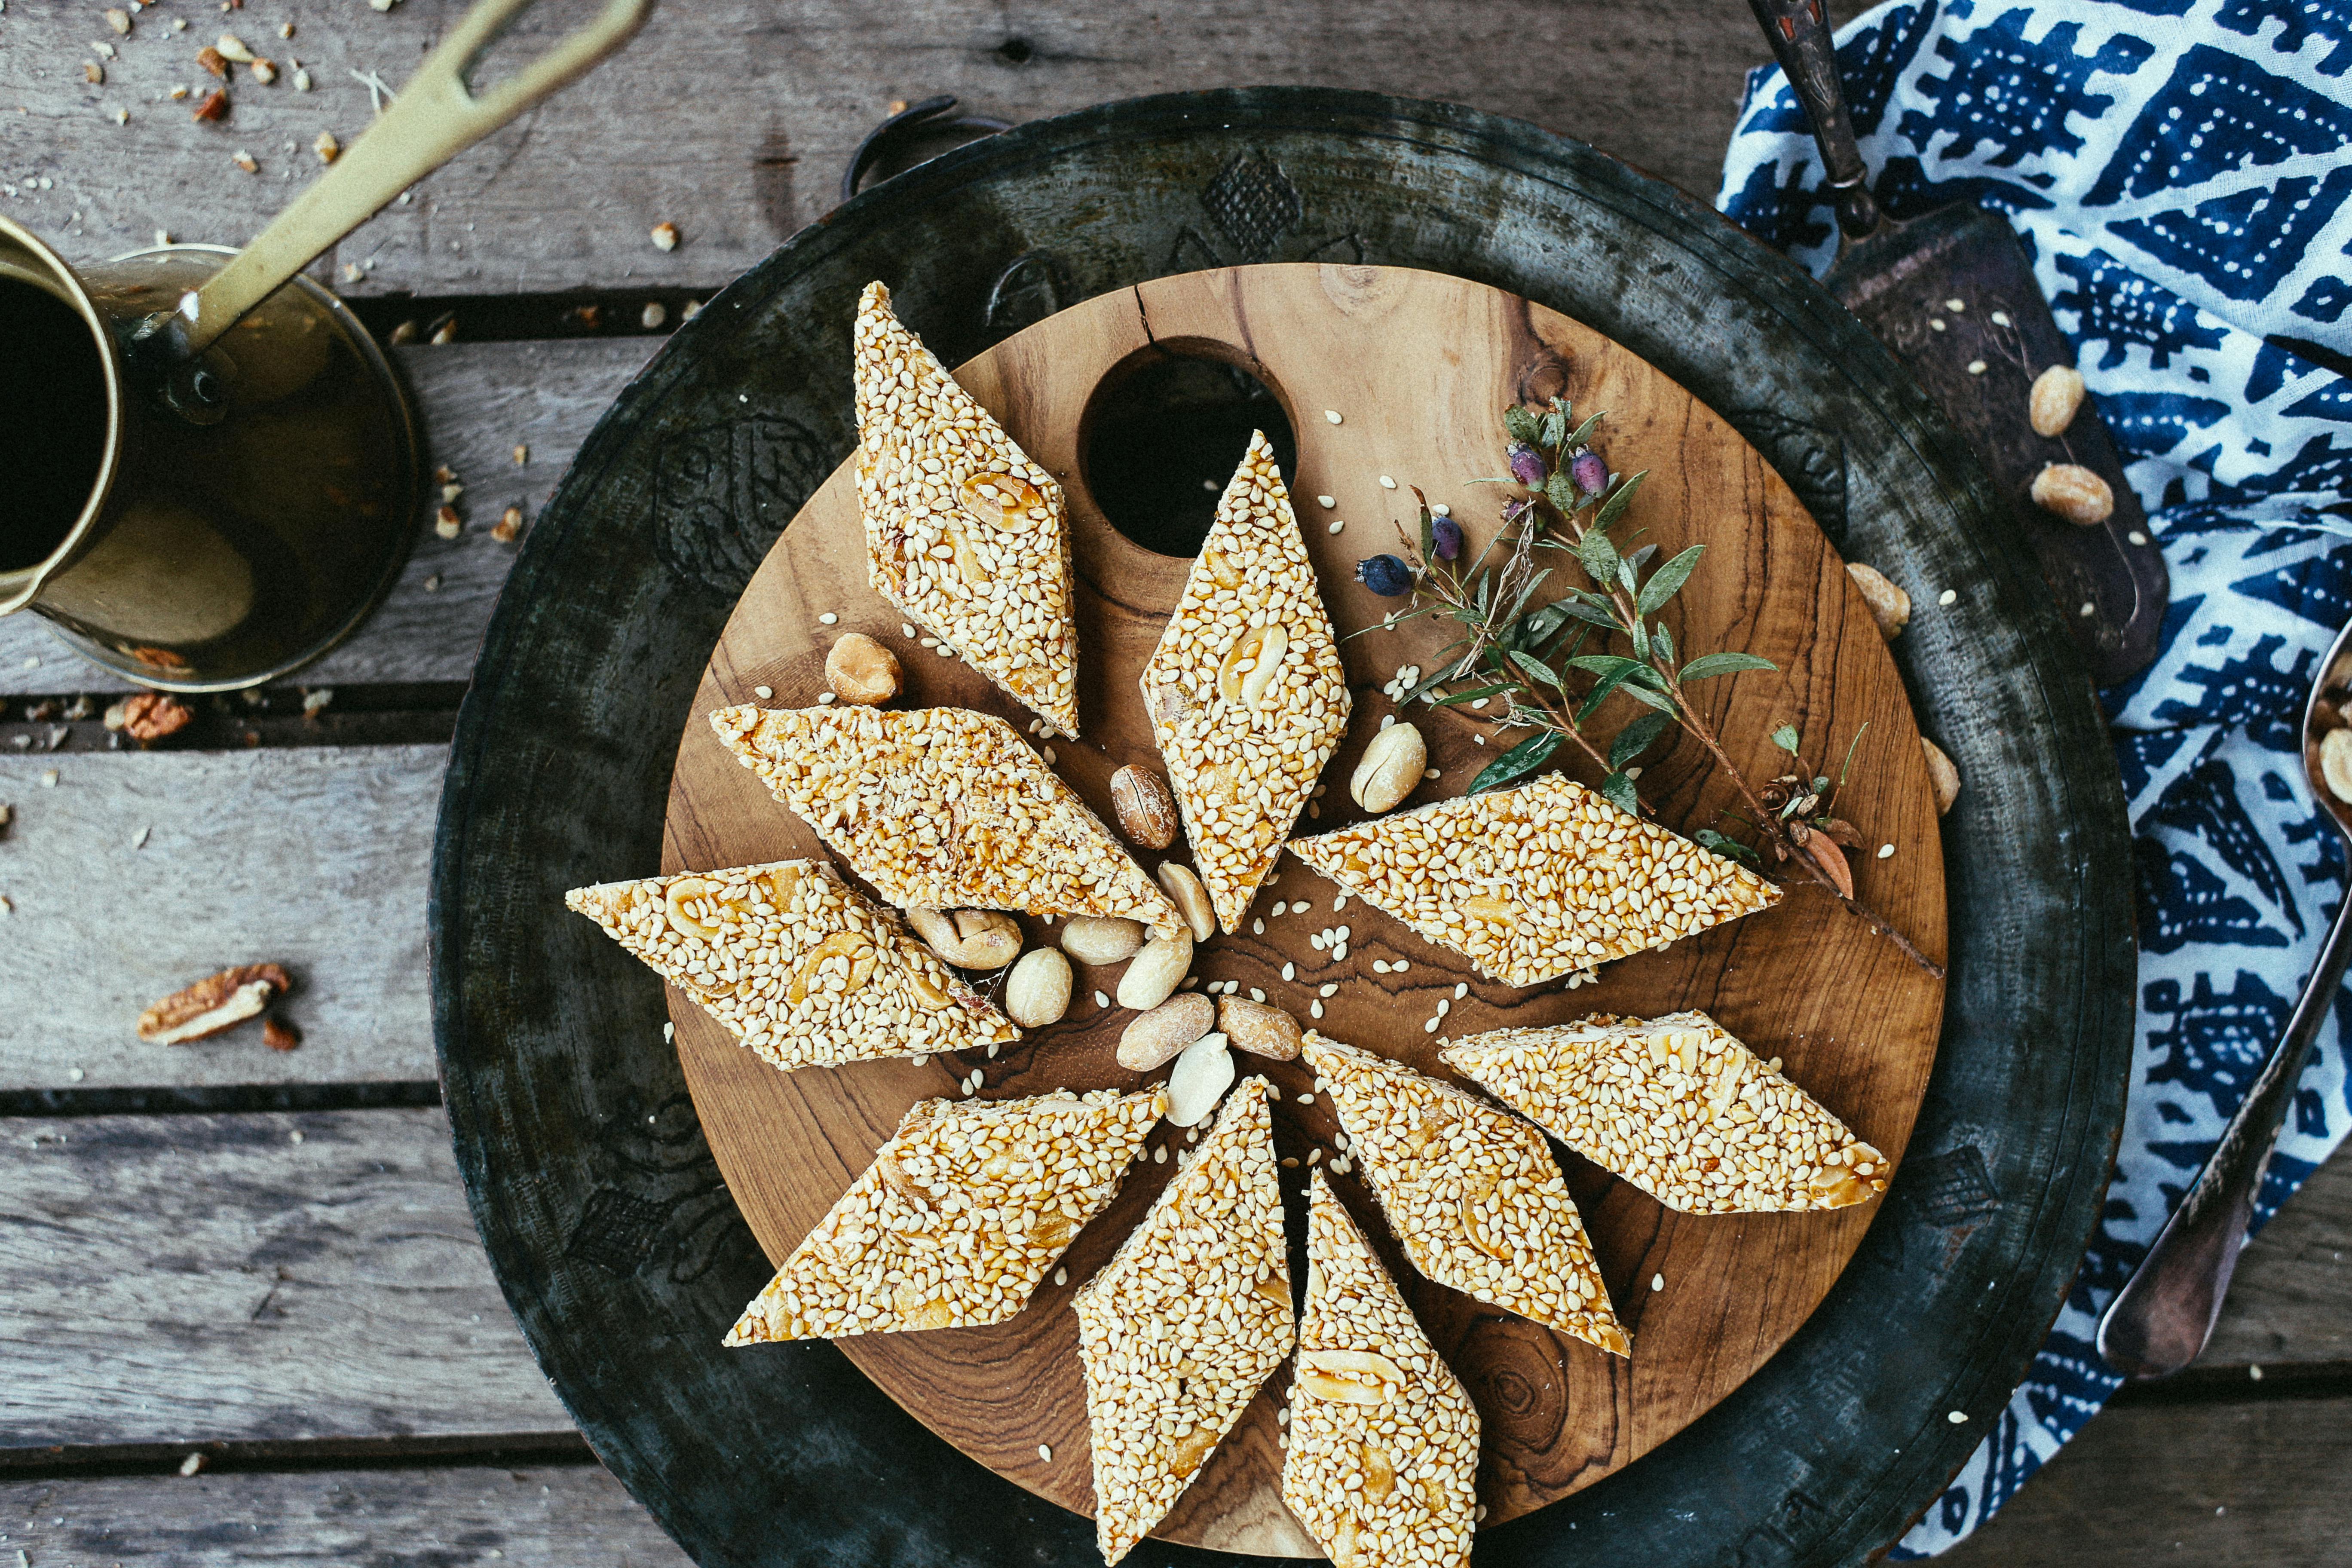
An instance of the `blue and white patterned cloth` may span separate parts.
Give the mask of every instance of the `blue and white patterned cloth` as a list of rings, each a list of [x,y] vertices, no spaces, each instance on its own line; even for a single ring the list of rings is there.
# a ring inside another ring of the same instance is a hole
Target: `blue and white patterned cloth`
[[[2105,691],[2136,837],[2141,945],[2137,1048],[2123,1146],[2101,1226],[2049,1340],[1985,1444],[1892,1554],[1899,1560],[1938,1553],[1971,1532],[2095,1413],[2119,1384],[2092,1347],[2096,1321],[2200,1168],[2282,1029],[2345,885],[2338,842],[2307,798],[2296,748],[2300,705],[2316,660],[2352,610],[2352,0],[1908,0],[1874,9],[1839,34],[1840,69],[1876,195],[1898,217],[1962,199],[2003,211],[2028,243],[2039,279],[2119,447],[2169,565],[2173,596],[2160,659],[2133,684]],[[1717,202],[1728,216],[1819,272],[1829,265],[1836,234],[1817,153],[1778,68],[1752,75]],[[2255,1223],[2273,1215],[2352,1127],[2352,1092],[2339,1040],[2352,1039],[2352,1004],[2339,992],[2269,1172]]]

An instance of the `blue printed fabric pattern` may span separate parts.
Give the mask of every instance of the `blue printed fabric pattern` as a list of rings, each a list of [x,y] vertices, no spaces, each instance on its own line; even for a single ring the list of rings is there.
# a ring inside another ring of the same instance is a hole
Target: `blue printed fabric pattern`
[[[2307,797],[2295,743],[2302,698],[2315,663],[2352,605],[2352,0],[1906,0],[1876,8],[1841,32],[1837,51],[1858,137],[1881,203],[1900,217],[1959,199],[2003,211],[2020,233],[2168,558],[2173,595],[2161,658],[2133,684],[2105,692],[2136,835],[2141,946],[2137,1052],[2126,1133],[2105,1213],[2063,1311],[2025,1381],[1953,1485],[1893,1552],[1897,1560],[1933,1555],[1966,1537],[2095,1415],[2118,1385],[2092,1347],[2096,1321],[2206,1159],[2284,1025],[2345,888],[2339,844]],[[1836,246],[1819,158],[1783,76],[1772,68],[1751,76],[1717,204],[1750,232],[1823,272]],[[2256,1224],[2273,1215],[2352,1127],[2352,1093],[2339,1041],[2352,1037],[2352,1003],[2339,993],[2269,1173]]]

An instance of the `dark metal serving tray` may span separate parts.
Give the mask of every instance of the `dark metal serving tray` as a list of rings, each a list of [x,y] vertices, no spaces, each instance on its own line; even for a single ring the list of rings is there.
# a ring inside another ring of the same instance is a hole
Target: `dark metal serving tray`
[[[1941,1054],[1908,1154],[1882,1213],[1845,1275],[1801,1333],[1729,1399],[1637,1466],[1478,1541],[1479,1563],[1842,1563],[1862,1562],[1930,1505],[1992,1422],[2063,1300],[2103,1197],[2126,1089],[2135,985],[2128,828],[2104,723],[2071,645],[1973,457],[1882,347],[1804,273],[1682,194],[1574,141],[1455,107],[1322,89],[1261,89],[1142,99],[1039,122],[967,146],[873,189],[790,241],[687,324],[604,417],[528,539],[492,624],[459,722],[436,840],[430,918],[436,1036],[458,1159],[491,1259],[537,1357],[600,1457],[703,1565],[1094,1563],[1093,1528],[958,1456],[820,1342],[751,1358],[721,1350],[720,1335],[771,1270],[720,1184],[664,1037],[660,983],[560,904],[567,887],[655,872],[675,745],[709,649],[775,532],[853,444],[848,336],[856,290],[877,276],[950,364],[1066,304],[1145,279],[1228,263],[1316,259],[1444,269],[1542,301],[1618,340],[1725,415],[1779,468],[1841,550],[1927,592],[1895,651],[1921,720],[1967,781],[1944,831],[1953,959]],[[1226,1561],[1147,1542],[1132,1563]]]

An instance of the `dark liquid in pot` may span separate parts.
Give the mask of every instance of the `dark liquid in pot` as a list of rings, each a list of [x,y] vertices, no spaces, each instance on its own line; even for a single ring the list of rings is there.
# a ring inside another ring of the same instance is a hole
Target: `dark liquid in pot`
[[[103,362],[92,329],[74,309],[45,290],[14,278],[0,278],[0,573],[37,565],[65,540],[89,497],[102,466],[107,430],[107,404]]]

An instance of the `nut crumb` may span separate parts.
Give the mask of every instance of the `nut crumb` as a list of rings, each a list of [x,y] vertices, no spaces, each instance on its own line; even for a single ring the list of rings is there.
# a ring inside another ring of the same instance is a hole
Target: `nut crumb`
[[[276,1015],[265,1018],[263,1028],[263,1043],[271,1050],[283,1053],[297,1049],[301,1043],[301,1036],[293,1026]]]
[[[530,449],[528,444],[518,444],[514,447],[512,455],[514,463],[518,466],[526,466],[530,459]]]
[[[443,504],[436,510],[435,531],[439,537],[446,540],[453,540],[458,537],[463,528],[463,521],[455,509],[447,504]]]
[[[266,85],[274,83],[279,73],[275,63],[266,58],[257,58],[251,62],[248,68],[256,79]]]
[[[331,164],[341,151],[341,144],[331,132],[321,131],[312,144],[312,150],[323,164]]]
[[[504,509],[498,522],[492,525],[490,531],[492,539],[502,543],[513,543],[519,535],[525,517],[519,505],[509,505]]]
[[[239,168],[249,174],[257,174],[259,171],[259,164],[250,153],[241,149],[233,154],[232,162]]]
[[[650,231],[650,239],[656,248],[664,252],[675,251],[680,240],[679,231],[673,223],[664,221],[653,226]]]
[[[192,112],[192,119],[200,121],[212,121],[223,119],[230,108],[229,100],[225,91],[214,89]]]

